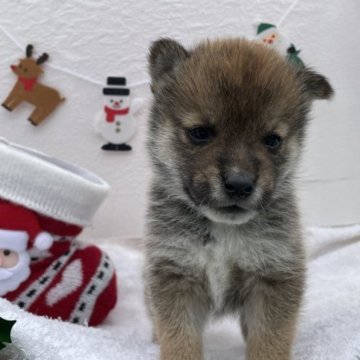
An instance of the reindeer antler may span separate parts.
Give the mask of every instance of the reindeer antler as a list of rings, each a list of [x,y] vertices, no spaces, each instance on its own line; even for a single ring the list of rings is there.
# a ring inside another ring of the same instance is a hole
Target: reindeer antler
[[[28,46],[27,44],[26,51],[26,57],[30,58],[31,57],[33,52],[33,47],[34,49],[33,45],[29,44]]]
[[[36,62],[38,65],[42,64],[46,61],[48,60],[49,56],[47,53],[43,53],[37,60]]]

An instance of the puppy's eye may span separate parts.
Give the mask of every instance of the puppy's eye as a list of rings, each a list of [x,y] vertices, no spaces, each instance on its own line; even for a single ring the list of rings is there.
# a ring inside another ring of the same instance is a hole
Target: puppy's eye
[[[192,128],[187,130],[188,135],[191,141],[195,144],[205,144],[209,142],[213,137],[214,133],[212,129],[207,127],[195,127],[197,128]]]
[[[7,250],[3,250],[4,257],[5,256],[9,256],[11,253],[11,251],[6,249]]]
[[[114,100],[112,99],[111,98],[110,103],[113,103]]]
[[[271,133],[266,136],[265,136],[264,140],[263,140],[266,147],[273,150],[277,149],[281,145],[282,141],[281,137],[277,134],[275,133]]]

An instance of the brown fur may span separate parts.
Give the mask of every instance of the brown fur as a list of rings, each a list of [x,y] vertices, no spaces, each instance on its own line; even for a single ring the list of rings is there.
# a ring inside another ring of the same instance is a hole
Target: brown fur
[[[153,44],[149,58],[154,102],[150,124],[149,149],[155,169],[148,216],[148,234],[146,240],[146,264],[145,273],[146,297],[161,349],[161,360],[203,360],[202,332],[209,317],[230,313],[241,315],[241,327],[247,342],[247,360],[289,360],[305,281],[304,251],[297,207],[294,198],[292,180],[302,145],[311,103],[315,99],[329,98],[333,91],[325,78],[309,69],[295,67],[273,51],[260,44],[240,39],[221,40],[203,43],[189,51],[174,41],[163,39]],[[256,185],[256,192],[247,199],[235,199],[225,192],[223,181],[229,174],[240,171],[250,177]],[[188,130],[198,127],[212,128],[213,136],[205,145],[194,144]],[[283,140],[279,149],[273,151],[264,146],[264,138],[271,133],[279,134]],[[241,211],[229,212],[228,208],[239,207]]]

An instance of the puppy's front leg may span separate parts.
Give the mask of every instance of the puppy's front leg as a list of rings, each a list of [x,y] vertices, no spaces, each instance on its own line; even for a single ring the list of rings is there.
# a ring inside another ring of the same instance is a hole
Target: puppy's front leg
[[[253,288],[245,302],[242,315],[243,328],[246,328],[247,352],[247,360],[291,360],[291,355],[292,345],[295,333],[297,319],[303,291],[303,275],[301,274],[283,280],[278,280],[260,279],[256,280]]]
[[[160,345],[161,360],[203,360],[202,339],[202,333],[209,309],[209,301],[204,287],[204,283],[188,275],[184,275],[178,272],[172,272],[162,267],[161,271],[152,271],[152,274],[149,285],[150,293],[150,300],[154,325]]]

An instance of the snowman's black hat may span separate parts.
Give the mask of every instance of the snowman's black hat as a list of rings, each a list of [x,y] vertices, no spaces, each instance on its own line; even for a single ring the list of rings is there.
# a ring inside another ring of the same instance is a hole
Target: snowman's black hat
[[[109,87],[103,89],[103,94],[106,95],[113,95],[128,96],[130,93],[130,89],[126,88]],[[114,86],[126,86],[126,78],[124,77],[108,77],[107,80],[107,85]]]
[[[126,96],[130,95],[130,89],[126,88],[104,88],[103,90],[103,94],[106,95],[115,95]]]

